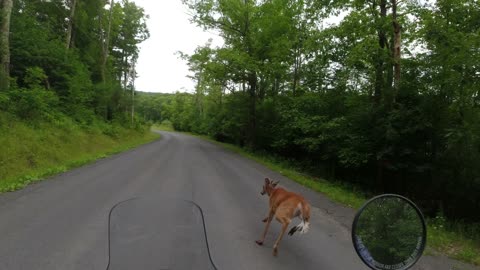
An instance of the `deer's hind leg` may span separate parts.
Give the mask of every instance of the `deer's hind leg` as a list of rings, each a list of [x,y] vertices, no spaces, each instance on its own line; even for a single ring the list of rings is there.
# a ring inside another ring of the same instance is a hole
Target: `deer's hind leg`
[[[278,255],[278,248],[281,241],[291,221],[291,214],[289,210],[287,209],[279,209],[275,215],[276,219],[282,224],[282,228],[281,232],[276,241],[273,248],[273,255],[276,256]]]

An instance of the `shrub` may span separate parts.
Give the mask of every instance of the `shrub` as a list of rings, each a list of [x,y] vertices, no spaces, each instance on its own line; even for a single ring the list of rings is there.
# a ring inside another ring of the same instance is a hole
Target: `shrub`
[[[57,107],[58,102],[58,98],[54,92],[40,88],[27,89],[23,88],[18,88],[9,91],[9,110],[15,114],[19,117],[26,120],[51,119],[54,114],[55,107]]]

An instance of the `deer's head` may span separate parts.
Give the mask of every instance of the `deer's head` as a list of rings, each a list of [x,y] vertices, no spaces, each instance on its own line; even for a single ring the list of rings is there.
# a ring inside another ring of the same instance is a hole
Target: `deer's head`
[[[274,182],[268,178],[265,178],[265,180],[261,194],[261,195],[265,195],[266,194],[270,195],[273,190],[278,185],[279,181]]]

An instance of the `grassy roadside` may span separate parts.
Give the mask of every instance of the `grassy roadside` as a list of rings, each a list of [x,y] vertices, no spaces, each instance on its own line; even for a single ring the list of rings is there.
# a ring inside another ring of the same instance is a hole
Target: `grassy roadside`
[[[175,131],[171,123],[167,120],[165,120],[160,124],[156,124],[151,127],[151,130],[168,131],[172,132]]]
[[[0,124],[0,144],[2,148],[0,155],[0,193],[18,190],[30,184],[41,180],[53,175],[64,172],[91,162],[135,147],[152,141],[159,138],[159,135],[144,130],[126,129],[119,126],[104,124],[87,128],[81,127],[70,121],[61,124],[43,123],[34,126],[10,119]]]
[[[473,264],[480,265],[480,224],[474,225],[467,225],[459,223],[453,223],[446,220],[442,217],[438,217],[431,219],[427,219],[427,247],[425,253],[429,255],[443,254],[454,259]],[[216,144],[257,162],[309,188],[322,193],[329,198],[334,201],[353,208],[358,209],[369,198],[353,186],[337,182],[331,182],[323,179],[310,176],[298,171],[285,161],[277,160],[269,156],[248,151],[240,147],[230,144],[218,142],[207,136],[188,133],[184,133],[198,137]],[[173,131],[173,128],[167,124],[154,126],[153,128],[158,130]]]

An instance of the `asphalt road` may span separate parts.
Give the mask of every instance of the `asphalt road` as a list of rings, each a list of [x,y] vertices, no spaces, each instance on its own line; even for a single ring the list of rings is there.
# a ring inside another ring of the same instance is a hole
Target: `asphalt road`
[[[195,207],[180,204],[170,207],[165,203],[157,209],[150,204],[142,205],[129,204],[114,211],[112,215],[114,220],[109,229],[109,213],[114,205],[134,197],[147,198],[176,198],[191,201],[199,205],[203,214],[211,257],[218,269],[321,269],[330,270],[367,269],[356,255],[350,241],[350,227],[355,211],[333,203],[320,194],[311,191],[254,162],[205,141],[181,134],[162,132],[162,139],[138,148],[65,173],[17,192],[0,195],[0,269],[82,269],[106,269],[109,261],[109,230],[113,247],[110,269],[121,269],[122,261],[131,262],[146,253],[144,261],[166,261],[168,265],[157,266],[145,265],[134,269],[193,269],[202,268],[197,261],[205,262],[208,258],[203,243],[201,216]],[[267,197],[259,195],[264,177],[281,180],[280,185],[288,189],[304,194],[312,205],[311,230],[305,235],[285,236],[280,245],[278,258],[272,257],[272,246],[280,228],[279,223],[274,220],[264,246],[258,246],[253,242],[260,237],[265,224],[261,222],[267,212]],[[423,257],[414,269],[473,269],[445,258]],[[171,240],[156,244],[155,237],[139,237],[138,226],[141,222],[150,224],[146,231],[155,232],[156,228]],[[168,224],[186,225],[172,233]],[[131,242],[118,240],[120,236],[128,235]],[[199,251],[185,256],[187,250]],[[452,268],[453,265],[463,266],[458,268]]]

